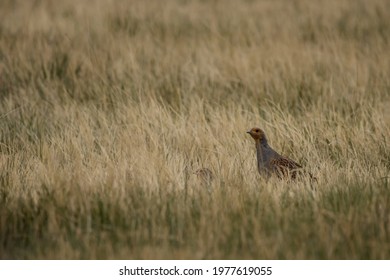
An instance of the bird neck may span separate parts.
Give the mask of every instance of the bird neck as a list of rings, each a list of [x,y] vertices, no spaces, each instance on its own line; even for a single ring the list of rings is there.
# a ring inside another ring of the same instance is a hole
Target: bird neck
[[[261,139],[256,139],[256,148],[266,148],[270,147],[268,145],[267,139],[265,137],[263,138],[260,140]]]
[[[263,139],[262,141],[258,140],[256,140],[256,144],[257,158],[259,168],[260,168],[264,165],[267,160],[267,151],[269,147],[267,141]]]

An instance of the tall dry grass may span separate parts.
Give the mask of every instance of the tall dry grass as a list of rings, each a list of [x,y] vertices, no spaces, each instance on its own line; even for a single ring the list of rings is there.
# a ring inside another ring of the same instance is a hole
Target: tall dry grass
[[[0,1],[0,258],[54,259],[159,258],[199,259],[252,258],[279,259],[385,259],[390,257],[390,144],[390,6],[387,0],[361,1],[178,1],[54,1],[37,1]],[[262,126],[275,149],[301,163],[319,178],[314,187],[308,181],[294,182],[262,179],[256,170],[254,143],[244,132],[253,126]],[[202,167],[212,168],[215,176],[210,194],[192,172]]]

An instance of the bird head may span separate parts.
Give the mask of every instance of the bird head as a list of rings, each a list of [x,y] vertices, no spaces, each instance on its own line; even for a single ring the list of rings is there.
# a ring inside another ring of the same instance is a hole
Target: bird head
[[[258,140],[261,142],[266,140],[266,137],[264,131],[262,129],[255,127],[246,132],[251,135],[253,139]]]

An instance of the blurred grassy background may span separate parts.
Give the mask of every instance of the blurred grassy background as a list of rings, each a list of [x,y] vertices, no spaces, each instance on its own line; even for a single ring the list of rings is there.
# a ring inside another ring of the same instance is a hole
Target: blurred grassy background
[[[2,0],[0,4],[0,187],[0,258],[5,259],[157,259],[390,259],[390,52],[390,2],[385,0],[275,1],[194,0],[142,1],[106,0],[24,1]],[[314,190],[307,181],[291,183],[273,179],[266,181],[257,173],[254,144],[245,131],[255,125],[265,129],[272,147],[299,162],[319,178]],[[192,173],[199,167],[209,167],[215,175],[210,194]]]

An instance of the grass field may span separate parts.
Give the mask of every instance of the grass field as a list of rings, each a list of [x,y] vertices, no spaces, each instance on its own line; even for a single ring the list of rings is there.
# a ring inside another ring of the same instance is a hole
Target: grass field
[[[390,259],[390,2],[386,0],[218,1],[173,0],[123,1],[105,0],[27,1],[1,0],[0,8],[0,259]],[[273,148],[303,165],[319,179],[314,186],[307,180],[292,182],[261,178],[257,171],[254,142],[245,132],[254,125],[264,129]],[[201,167],[211,168],[215,176],[210,193],[192,172]]]

